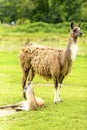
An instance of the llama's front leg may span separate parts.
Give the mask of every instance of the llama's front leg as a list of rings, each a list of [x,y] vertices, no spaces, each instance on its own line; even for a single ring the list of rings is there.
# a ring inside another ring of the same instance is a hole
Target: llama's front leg
[[[57,103],[57,93],[58,85],[58,81],[56,80],[54,80],[54,86],[55,90],[54,95],[54,103]]]
[[[60,93],[60,86],[61,88],[60,82],[56,88],[55,86],[55,92],[54,99],[54,103],[61,102]]]

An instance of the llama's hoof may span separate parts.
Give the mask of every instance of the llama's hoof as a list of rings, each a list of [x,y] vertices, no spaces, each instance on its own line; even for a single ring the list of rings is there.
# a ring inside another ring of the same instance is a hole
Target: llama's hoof
[[[54,104],[57,104],[57,102],[54,102]]]
[[[54,105],[55,104],[63,102],[63,100],[57,100],[59,101],[54,101]]]
[[[60,100],[60,102],[63,102],[63,100]]]
[[[63,101],[63,100],[59,100],[58,103],[64,102]]]

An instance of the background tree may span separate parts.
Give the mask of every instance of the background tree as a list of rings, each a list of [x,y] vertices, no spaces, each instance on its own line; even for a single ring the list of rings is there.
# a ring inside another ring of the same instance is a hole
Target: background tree
[[[10,23],[11,21],[15,21],[15,22],[20,19],[23,23],[26,19],[28,19],[32,22],[42,21],[45,22],[52,23],[56,23],[61,22],[74,20],[77,21],[87,21],[87,14],[86,16],[87,8],[87,4],[86,0],[26,0],[24,1],[20,0],[14,1],[16,0],[0,0],[0,19],[3,23],[4,22]]]

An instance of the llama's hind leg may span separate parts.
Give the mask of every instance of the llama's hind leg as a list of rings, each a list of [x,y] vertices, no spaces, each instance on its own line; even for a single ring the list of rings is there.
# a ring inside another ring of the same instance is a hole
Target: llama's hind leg
[[[34,76],[34,72],[32,68],[29,69],[29,70],[23,73],[22,85],[23,89],[23,95],[26,100],[26,91],[27,87],[30,87],[28,86],[32,87],[32,85],[31,81],[32,81]],[[27,83],[26,84],[26,82],[27,82]]]
[[[58,102],[62,102],[60,95],[60,88],[61,90],[62,83],[58,83],[57,94],[57,100]]]
[[[24,90],[26,83],[27,79],[29,70],[25,71],[23,69],[23,71],[22,83],[23,93],[23,97],[26,98],[25,95],[25,90],[24,92],[25,88]]]
[[[28,76],[28,85],[30,85],[32,80],[33,80],[33,79],[35,75],[34,70],[33,72],[33,68],[30,68]]]
[[[23,74],[23,80],[22,80],[23,82],[22,82],[22,86],[23,86],[23,96],[24,96],[24,98],[26,99],[26,89],[27,89],[27,87],[32,87],[32,83],[31,82],[33,80],[33,77],[34,77],[34,72],[33,69],[31,68],[27,72],[24,72],[24,74]],[[26,80],[28,83],[26,83]],[[28,80],[28,81],[27,81]]]

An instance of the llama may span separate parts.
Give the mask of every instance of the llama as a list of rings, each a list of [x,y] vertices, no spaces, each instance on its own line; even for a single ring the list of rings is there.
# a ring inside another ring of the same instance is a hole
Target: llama
[[[69,36],[68,43],[67,47],[64,49],[58,49],[50,47],[43,46],[31,43],[28,44],[23,48],[22,49],[19,56],[20,60],[20,63],[23,71],[22,84],[23,90],[25,86],[27,81],[27,79],[30,84],[35,75],[36,74],[37,74],[44,77],[48,80],[49,79],[53,79],[54,83],[54,88],[55,92],[54,97],[54,103],[60,102],[62,101],[60,97],[60,90],[62,83],[62,82],[66,75],[70,72],[72,64],[72,63],[75,59],[77,50],[77,38],[82,36],[82,32],[80,31],[80,27],[81,23],[76,27],[74,27],[74,23],[72,22]]]
[[[45,105],[45,104],[44,100],[40,98],[35,96],[34,91],[31,85],[30,83],[25,89],[26,89],[25,95],[26,93],[26,98],[27,100],[19,102],[20,103],[6,105],[2,106],[0,106],[0,112],[2,109],[8,112],[16,113],[14,112],[19,111],[28,111],[35,110],[40,107],[44,107]]]

